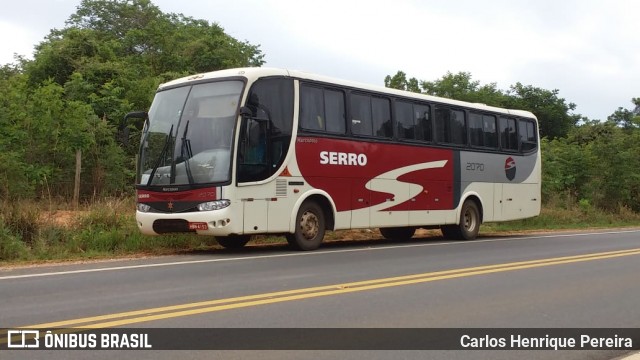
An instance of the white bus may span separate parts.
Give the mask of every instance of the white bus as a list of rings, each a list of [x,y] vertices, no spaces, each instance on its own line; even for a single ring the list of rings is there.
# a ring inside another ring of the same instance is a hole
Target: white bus
[[[482,222],[498,222],[537,216],[541,206],[541,165],[537,119],[531,112],[504,109],[361,84],[290,70],[262,68],[244,68],[219,71],[182,78],[160,85],[149,112],[130,113],[127,117],[145,117],[139,157],[137,183],[137,225],[144,234],[187,233],[214,236],[223,247],[243,247],[254,234],[283,234],[294,248],[311,251],[321,245],[326,230],[378,228],[385,238],[410,239],[417,228],[440,228],[446,238],[474,240]]]

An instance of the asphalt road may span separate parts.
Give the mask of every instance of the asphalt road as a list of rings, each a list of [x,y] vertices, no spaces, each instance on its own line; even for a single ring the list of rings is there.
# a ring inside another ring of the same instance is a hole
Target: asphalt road
[[[314,252],[293,252],[282,246],[250,247],[237,251],[220,251],[156,258],[20,268],[0,269],[0,329],[32,326],[36,328],[94,326],[104,328],[370,328],[640,328],[640,230],[621,230],[596,233],[566,233],[478,239],[472,242],[448,242],[441,239],[418,239],[405,242],[381,241],[332,243]],[[289,359],[307,358],[388,359],[440,358],[447,359],[610,359],[623,355],[626,351],[483,351],[310,350],[268,351],[263,350],[201,351],[0,351],[0,359],[19,358],[109,358],[172,359],[176,358]],[[247,333],[248,340],[261,337],[260,330]],[[282,334],[296,341],[295,330]]]

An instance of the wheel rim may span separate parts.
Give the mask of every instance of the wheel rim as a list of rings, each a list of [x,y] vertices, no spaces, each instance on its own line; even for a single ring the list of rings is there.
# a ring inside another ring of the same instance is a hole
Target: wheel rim
[[[467,209],[464,214],[464,226],[465,230],[469,232],[473,232],[474,231],[477,224],[476,216],[474,211],[470,209]]]
[[[317,235],[319,231],[319,222],[318,217],[314,213],[310,211],[306,211],[301,217],[300,222],[300,228],[302,236],[307,240],[314,239]]]

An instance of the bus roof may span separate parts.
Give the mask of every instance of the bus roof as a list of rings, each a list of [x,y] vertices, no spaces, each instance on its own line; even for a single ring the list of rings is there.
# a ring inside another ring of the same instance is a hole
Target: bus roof
[[[530,118],[536,118],[534,114],[528,111],[502,108],[490,106],[485,104],[468,102],[439,97],[367,84],[344,80],[297,70],[290,70],[277,68],[259,67],[248,67],[223,70],[193,75],[177,79],[171,81],[160,85],[158,90],[163,90],[164,88],[178,86],[189,82],[220,78],[239,77],[247,78],[250,82],[262,77],[277,76],[283,76],[337,85],[362,90],[431,102],[446,104],[485,111],[495,112],[504,114]]]

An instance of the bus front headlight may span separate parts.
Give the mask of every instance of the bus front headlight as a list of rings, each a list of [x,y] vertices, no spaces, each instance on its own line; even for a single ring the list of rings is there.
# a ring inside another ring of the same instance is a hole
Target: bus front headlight
[[[150,211],[151,209],[152,208],[148,205],[142,203],[138,203],[137,206],[137,210],[145,213]]]
[[[225,199],[223,200],[219,200],[202,203],[198,205],[198,210],[201,211],[206,211],[219,210],[228,207],[230,204],[230,200]]]

